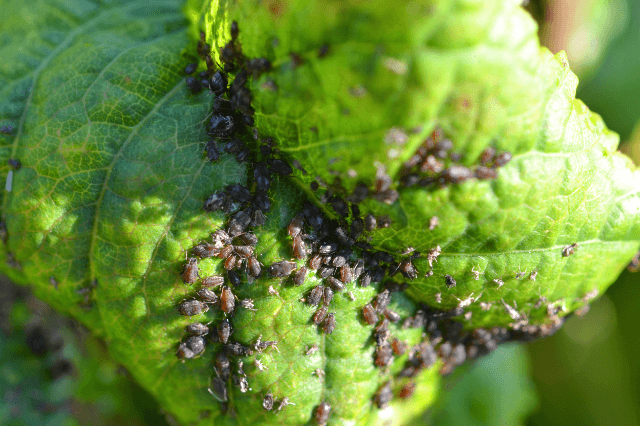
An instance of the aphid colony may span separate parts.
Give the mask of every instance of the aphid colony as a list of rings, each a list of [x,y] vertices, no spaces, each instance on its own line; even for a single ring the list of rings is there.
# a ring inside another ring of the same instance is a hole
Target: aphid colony
[[[335,313],[329,310],[335,293],[344,292],[354,282],[365,288],[374,284],[381,291],[361,309],[364,322],[373,326],[372,337],[375,344],[374,364],[386,370],[396,357],[409,351],[409,358],[403,370],[379,389],[372,401],[383,408],[394,396],[392,385],[395,380],[414,377],[441,357],[444,362],[441,373],[447,374],[464,361],[491,352],[501,341],[523,339],[551,334],[562,322],[558,319],[550,326],[535,327],[524,324],[517,330],[500,329],[467,331],[452,318],[465,314],[462,305],[451,311],[440,311],[424,306],[412,317],[404,319],[389,308],[392,292],[405,290],[406,285],[384,280],[399,274],[410,281],[419,275],[412,261],[422,255],[409,247],[400,256],[376,250],[365,240],[369,232],[392,225],[389,217],[360,214],[359,203],[369,196],[391,205],[398,197],[398,192],[391,189],[392,181],[383,168],[379,166],[373,194],[365,184],[358,185],[352,195],[343,200],[330,189],[326,190],[320,201],[331,206],[338,218],[329,220],[316,205],[307,202],[289,224],[287,230],[292,242],[292,258],[306,261],[304,267],[291,260],[282,260],[264,268],[256,256],[257,237],[250,229],[264,224],[271,205],[268,192],[274,174],[286,176],[292,174],[293,168],[279,157],[271,138],[260,138],[259,161],[240,138],[249,134],[246,127],[254,124],[251,94],[245,86],[248,79],[271,69],[269,61],[261,58],[249,60],[243,56],[238,38],[239,30],[235,21],[231,28],[231,40],[221,51],[222,71],[215,66],[203,36],[198,44],[198,52],[208,67],[197,78],[187,77],[187,85],[194,94],[207,87],[214,96],[213,113],[206,121],[207,132],[212,138],[206,145],[206,155],[210,161],[218,161],[222,150],[235,155],[237,162],[251,161],[253,189],[238,184],[230,185],[214,193],[203,202],[203,209],[208,212],[221,211],[229,216],[227,227],[214,232],[210,241],[195,246],[181,273],[181,280],[189,285],[202,281],[193,298],[180,303],[178,310],[181,315],[192,316],[204,313],[213,308],[223,312],[218,324],[194,322],[186,326],[187,337],[178,347],[177,356],[184,361],[202,355],[208,342],[217,343],[221,349],[215,356],[213,376],[209,393],[227,408],[230,381],[244,394],[251,389],[241,358],[271,348],[277,350],[277,341],[262,341],[260,336],[249,346],[232,340],[234,330],[232,319],[238,309],[255,310],[252,299],[237,300],[236,290],[243,282],[250,283],[266,275],[273,278],[291,278],[292,285],[301,287],[310,271],[325,281],[310,290],[302,300],[316,309],[309,321],[326,334],[331,334],[337,326]],[[460,182],[471,177],[482,179],[495,178],[497,168],[509,161],[511,154],[486,151],[474,173],[456,164],[444,169],[444,161],[459,161],[459,156],[449,152],[453,146],[437,129],[405,166],[403,185],[423,184],[426,178],[440,185]],[[407,343],[393,337],[389,328],[392,323],[424,328],[426,339],[410,349]],[[198,259],[221,258],[224,271],[222,275],[200,277]],[[279,411],[292,404],[286,396],[278,400],[269,392],[263,397],[262,406],[266,411]],[[319,426],[327,423],[332,407],[324,400],[314,411]],[[401,388],[398,397],[410,397],[416,385],[410,381]],[[441,250],[438,246],[425,255],[430,264],[436,260]],[[446,286],[452,287],[457,284],[452,276],[445,275]],[[189,64],[184,71],[188,75],[196,72],[196,64]],[[267,368],[256,358],[254,364],[258,372]],[[314,345],[304,351],[309,357],[319,349]],[[268,294],[276,298],[279,292],[270,285]],[[428,225],[430,230],[439,225],[435,216]],[[229,84],[228,72],[236,72],[234,80]],[[319,369],[314,373],[322,380],[325,371]],[[259,140],[258,130],[252,129],[253,140]],[[314,182],[311,189],[315,191],[320,187]],[[426,173],[416,181],[412,176]],[[323,56],[329,50],[321,49]]]
[[[462,155],[452,152],[453,142],[445,136],[442,128],[436,128],[417,150],[413,156],[404,163],[402,172],[401,185],[407,187],[418,185],[424,187],[443,186],[460,183],[473,178],[481,180],[493,179],[497,178],[497,169],[508,163],[512,157],[510,152],[498,152],[492,147],[488,147],[484,150],[479,159],[480,164],[473,170],[459,164]]]

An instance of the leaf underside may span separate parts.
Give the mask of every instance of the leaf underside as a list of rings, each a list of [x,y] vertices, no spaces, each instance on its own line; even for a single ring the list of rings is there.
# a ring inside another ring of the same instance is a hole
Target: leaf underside
[[[380,410],[371,401],[377,390],[401,370],[409,354],[399,355],[387,371],[373,365],[375,346],[360,311],[379,291],[380,286],[361,287],[353,283],[331,303],[338,327],[328,336],[309,321],[316,309],[298,301],[322,280],[311,273],[299,288],[288,279],[266,278],[233,289],[239,299],[252,298],[258,311],[239,310],[233,318],[234,340],[247,345],[261,339],[279,341],[278,347],[243,359],[251,390],[243,394],[231,385],[227,412],[209,393],[218,346],[210,344],[203,356],[181,363],[175,355],[186,325],[194,321],[219,323],[222,313],[213,309],[194,318],[177,315],[178,303],[193,296],[200,284],[186,285],[179,279],[188,251],[228,221],[223,213],[204,213],[201,202],[229,184],[252,182],[251,167],[226,154],[215,164],[203,156],[212,97],[206,93],[191,95],[184,82],[184,66],[194,61],[196,37],[202,28],[216,56],[228,40],[231,21],[238,21],[243,53],[248,57],[267,57],[274,69],[249,82],[259,134],[275,138],[282,159],[299,161],[306,173],[294,168],[294,177],[276,179],[269,192],[273,204],[265,225],[256,230],[258,259],[265,265],[293,257],[286,226],[308,198],[318,203],[325,189],[313,193],[308,186],[319,178],[340,195],[348,197],[359,183],[374,189],[377,170],[384,167],[400,197],[390,206],[371,197],[360,203],[362,214],[389,215],[392,226],[366,234],[374,248],[398,255],[410,246],[424,254],[439,244],[443,249],[432,269],[424,256],[413,261],[419,273],[404,293],[394,293],[390,307],[404,318],[414,314],[419,302],[447,311],[472,295],[482,297],[467,307],[466,329],[512,324],[507,304],[533,324],[547,323],[549,303],[571,313],[608,287],[640,244],[640,175],[616,149],[618,138],[574,96],[577,82],[562,54],[554,56],[539,47],[533,22],[515,2],[427,2],[420,4],[325,2],[188,2],[184,11],[176,1],[155,1],[52,3],[35,7],[21,1],[5,5],[15,20],[1,21],[0,125],[14,127],[10,135],[0,134],[1,177],[11,177],[11,188],[0,194],[8,238],[2,248],[2,271],[18,282],[32,284],[35,294],[66,314],[76,317],[109,342],[110,352],[182,424],[313,424],[313,411],[322,400],[332,403],[331,424],[365,424],[410,421],[434,400],[439,382],[438,365],[420,374],[413,397]],[[462,164],[473,168],[487,145],[514,155],[495,180],[477,180],[441,187],[404,187],[399,184],[405,163],[437,125],[450,138]],[[412,345],[422,342],[422,329],[402,328],[401,323],[391,325],[391,335]],[[296,403],[276,412],[262,409],[264,393]],[[220,259],[199,261],[201,277],[223,272]],[[406,135],[401,144],[388,138],[392,129]],[[578,242],[575,254],[564,258],[563,247]],[[448,290],[443,275],[453,275],[458,285]],[[21,169],[11,170],[7,159],[20,159]],[[440,224],[430,231],[427,224],[436,215]],[[321,58],[317,51],[327,43],[330,50]],[[305,356],[306,348],[316,344],[319,351]],[[253,360],[259,359],[267,369],[259,372]],[[291,52],[302,58],[302,64],[293,64]],[[395,394],[406,381],[394,381]]]

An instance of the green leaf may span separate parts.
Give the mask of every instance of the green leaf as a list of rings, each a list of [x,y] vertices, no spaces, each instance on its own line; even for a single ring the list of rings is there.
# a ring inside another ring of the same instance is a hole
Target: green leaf
[[[250,169],[226,154],[214,165],[203,156],[211,97],[191,94],[184,83],[184,66],[192,61],[201,22],[216,56],[227,41],[231,20],[238,20],[243,51],[248,57],[267,56],[275,69],[250,83],[259,133],[276,138],[282,158],[299,161],[309,174],[275,180],[269,193],[273,204],[266,224],[258,230],[257,258],[265,265],[291,257],[291,241],[284,228],[308,198],[316,198],[307,187],[317,176],[334,185],[337,172],[346,195],[360,181],[372,186],[379,164],[397,181],[402,166],[436,124],[445,130],[470,166],[488,144],[515,154],[495,182],[472,181],[436,190],[399,189],[400,200],[389,206],[368,200],[361,204],[362,211],[391,215],[392,227],[371,234],[375,247],[394,252],[410,245],[424,252],[439,243],[443,248],[431,279],[424,279],[426,259],[415,260],[421,276],[403,293],[394,293],[391,308],[405,318],[414,314],[420,300],[447,310],[473,293],[494,306],[486,313],[474,302],[467,327],[512,323],[504,307],[514,305],[535,324],[546,320],[546,307],[532,307],[541,295],[574,310],[595,287],[602,291],[638,247],[638,173],[614,150],[618,139],[572,95],[576,80],[560,58],[539,50],[532,21],[512,2],[446,2],[402,7],[389,3],[272,2],[261,4],[188,1],[186,14],[193,24],[189,30],[177,1],[141,1],[34,5],[15,2],[6,6],[16,18],[2,23],[4,64],[0,76],[0,122],[15,126],[13,134],[1,136],[1,177],[11,178],[11,190],[2,194],[2,214],[9,237],[1,249],[2,269],[14,280],[32,284],[35,293],[58,309],[79,319],[109,343],[111,354],[182,424],[299,424],[313,422],[314,409],[324,400],[332,405],[331,424],[407,423],[433,402],[439,384],[439,363],[417,376],[415,396],[405,402],[395,398],[387,409],[378,410],[371,397],[402,369],[409,354],[400,355],[387,370],[374,367],[372,329],[361,320],[361,307],[372,299],[381,286],[362,288],[353,283],[330,304],[338,326],[329,336],[310,323],[315,309],[299,301],[320,280],[310,274],[300,288],[286,279],[262,279],[233,289],[239,299],[253,298],[257,312],[240,308],[233,318],[234,340],[248,346],[260,338],[278,341],[278,346],[242,359],[251,390],[244,394],[231,384],[226,409],[207,392],[214,376],[213,363],[220,344],[210,344],[202,357],[182,363],[175,355],[186,325],[196,320],[217,325],[223,314],[213,309],[190,319],[177,315],[177,305],[197,290],[179,279],[188,251],[226,223],[223,213],[204,213],[202,203],[212,193],[230,184],[251,182]],[[390,333],[412,346],[423,340],[423,330],[403,327],[393,324]],[[261,406],[266,392],[297,404],[267,413]],[[224,271],[218,258],[199,262],[201,277]],[[384,142],[391,129],[400,129],[409,138],[402,144]],[[538,280],[521,282],[512,278],[519,270],[538,271]],[[580,242],[576,255],[561,257],[563,245]],[[453,274],[459,283],[454,290],[446,290],[443,273]],[[424,226],[432,215],[438,215],[441,225],[430,233]],[[294,68],[289,53],[301,54],[304,64]],[[317,51],[324,42],[330,45],[328,55],[318,59]],[[8,170],[8,158],[21,160],[20,170]],[[408,380],[393,380],[395,395]],[[475,282],[470,273],[473,266],[484,278]],[[499,277],[506,282],[499,290],[491,280]],[[316,354],[306,355],[306,347],[319,345]],[[268,368],[260,372],[254,363],[257,358]],[[440,305],[433,298],[442,292]]]

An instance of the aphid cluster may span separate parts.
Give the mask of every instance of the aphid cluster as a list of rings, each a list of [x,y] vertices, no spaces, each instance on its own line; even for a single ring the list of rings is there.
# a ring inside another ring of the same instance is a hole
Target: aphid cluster
[[[480,157],[480,164],[473,169],[460,165],[461,155],[452,151],[453,143],[450,139],[446,138],[442,129],[437,127],[425,140],[412,157],[404,163],[402,172],[401,185],[405,187],[409,187],[417,185],[422,187],[443,186],[460,183],[473,178],[483,180],[493,179],[497,178],[497,169],[508,163],[513,156],[508,152],[498,152],[492,147],[487,147]]]

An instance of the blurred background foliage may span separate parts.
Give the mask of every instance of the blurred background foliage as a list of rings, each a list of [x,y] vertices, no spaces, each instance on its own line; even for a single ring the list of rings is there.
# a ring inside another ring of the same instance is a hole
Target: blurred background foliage
[[[570,426],[640,426],[640,330],[637,310],[640,305],[640,274],[625,272],[583,317],[573,316],[554,337],[525,345],[504,345],[488,357],[457,371],[445,380],[444,391],[433,409],[426,413],[420,424],[475,426],[557,425]],[[173,424],[172,419],[164,416],[152,398],[130,380],[127,372],[111,360],[102,342],[92,337],[78,324],[57,314],[25,290],[0,278],[0,426],[32,425],[69,426],[92,425],[163,426]],[[609,128],[619,133],[623,142],[620,148],[640,164],[640,0],[537,0],[525,6],[539,23],[541,42],[553,52],[566,51],[572,68],[580,79],[577,96],[603,117]]]

